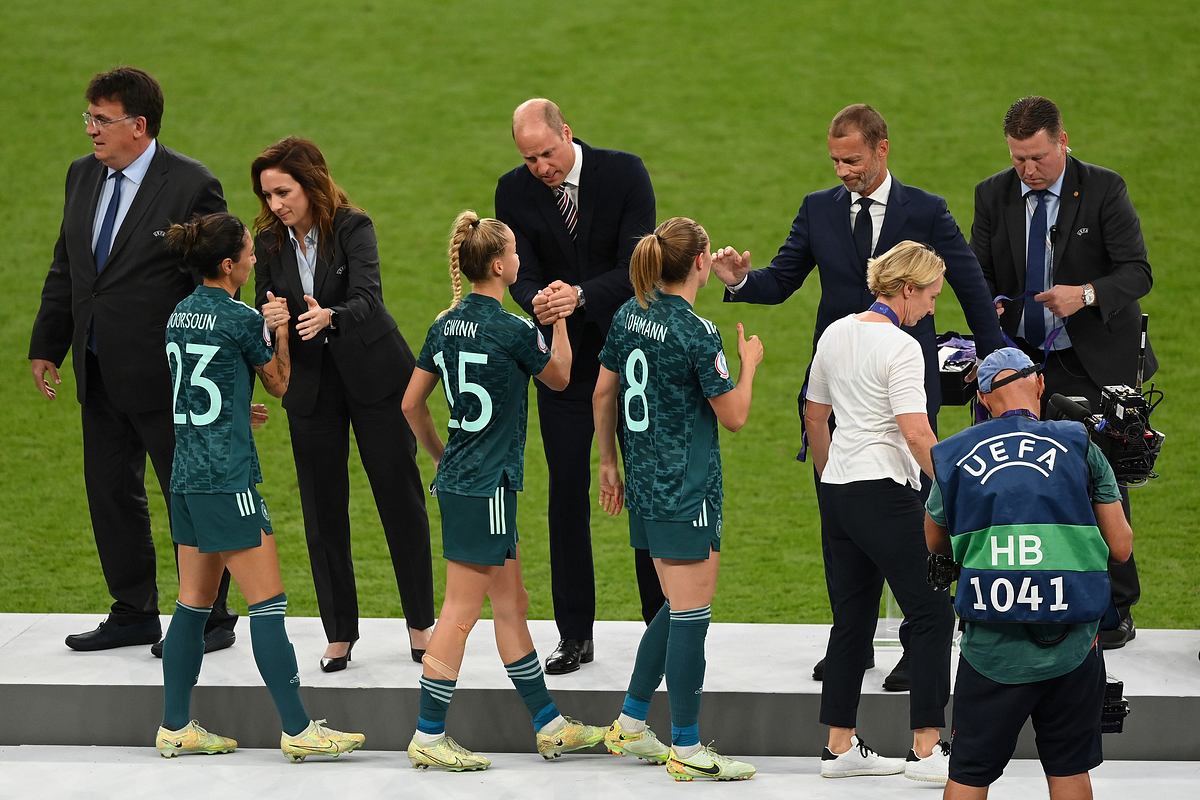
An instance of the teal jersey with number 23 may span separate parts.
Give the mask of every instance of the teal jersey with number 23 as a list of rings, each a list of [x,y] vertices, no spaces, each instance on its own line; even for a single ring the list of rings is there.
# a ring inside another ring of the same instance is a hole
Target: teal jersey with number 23
[[[270,361],[274,353],[264,338],[263,318],[259,312],[234,299],[223,289],[201,286],[179,303],[167,321],[166,351],[173,382],[173,415],[176,440],[170,489],[173,494],[210,494],[239,492],[263,481],[250,424],[250,408],[256,368]]]

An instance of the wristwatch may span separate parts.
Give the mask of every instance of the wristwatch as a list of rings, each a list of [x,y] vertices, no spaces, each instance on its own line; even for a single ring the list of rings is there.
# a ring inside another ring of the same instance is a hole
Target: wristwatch
[[[330,315],[330,320],[328,326],[330,330],[336,330],[336,321],[337,312],[331,308],[325,309],[328,310]]]
[[[1095,290],[1091,283],[1083,285],[1083,302],[1085,306],[1091,306],[1095,304],[1096,300]]]
[[[575,290],[577,298],[577,306],[581,308],[585,306],[586,301],[582,287],[583,286],[577,285],[572,286]]]

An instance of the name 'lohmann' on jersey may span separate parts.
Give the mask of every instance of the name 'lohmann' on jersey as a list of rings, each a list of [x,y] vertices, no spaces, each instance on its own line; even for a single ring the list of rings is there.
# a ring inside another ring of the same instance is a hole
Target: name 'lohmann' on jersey
[[[1035,470],[1045,478],[1049,478],[1054,469],[1056,458],[1059,452],[1067,453],[1068,449],[1065,445],[1050,437],[1022,431],[1017,431],[988,438],[980,442],[955,464],[973,477],[980,478],[980,485],[985,484],[997,471],[1012,467],[1022,467]]]
[[[646,337],[654,339],[660,342],[664,342],[667,334],[667,329],[666,325],[652,321],[635,313],[631,313],[627,318],[626,323],[626,328],[631,331],[638,333]]]

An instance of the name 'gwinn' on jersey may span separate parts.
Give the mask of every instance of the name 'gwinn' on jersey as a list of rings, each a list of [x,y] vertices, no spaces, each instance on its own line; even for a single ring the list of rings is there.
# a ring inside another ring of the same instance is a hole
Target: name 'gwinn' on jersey
[[[166,352],[172,375],[175,446],[170,489],[173,493],[211,494],[244,491],[251,485],[261,483],[262,477],[250,425],[250,408],[256,367],[269,362],[274,354],[263,338],[263,318],[259,312],[230,297],[224,289],[201,286],[178,304],[166,323]]]
[[[621,378],[618,405],[626,486],[626,502],[630,509],[646,519],[677,521],[696,520],[705,499],[720,506],[723,492],[717,420],[708,400],[734,389],[716,325],[695,314],[690,304],[678,295],[660,294],[645,310],[632,298],[616,312],[600,357],[601,364]]]
[[[448,442],[438,468],[436,482],[437,490],[465,496],[491,497],[501,485],[519,492],[523,487],[523,458],[526,435],[529,378],[542,372],[550,358],[549,348],[531,320],[505,311],[496,299],[471,292],[453,309],[432,324],[416,362],[422,370],[440,375],[450,411]]]

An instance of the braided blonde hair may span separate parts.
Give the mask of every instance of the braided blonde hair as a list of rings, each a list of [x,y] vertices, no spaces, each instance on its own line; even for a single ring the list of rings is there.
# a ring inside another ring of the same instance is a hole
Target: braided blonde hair
[[[480,218],[474,210],[467,209],[457,216],[452,227],[448,248],[449,268],[452,292],[452,301],[450,306],[439,314],[440,318],[458,306],[463,296],[463,274],[472,283],[488,278],[488,269],[492,261],[504,251],[509,230],[505,224],[493,218]]]

